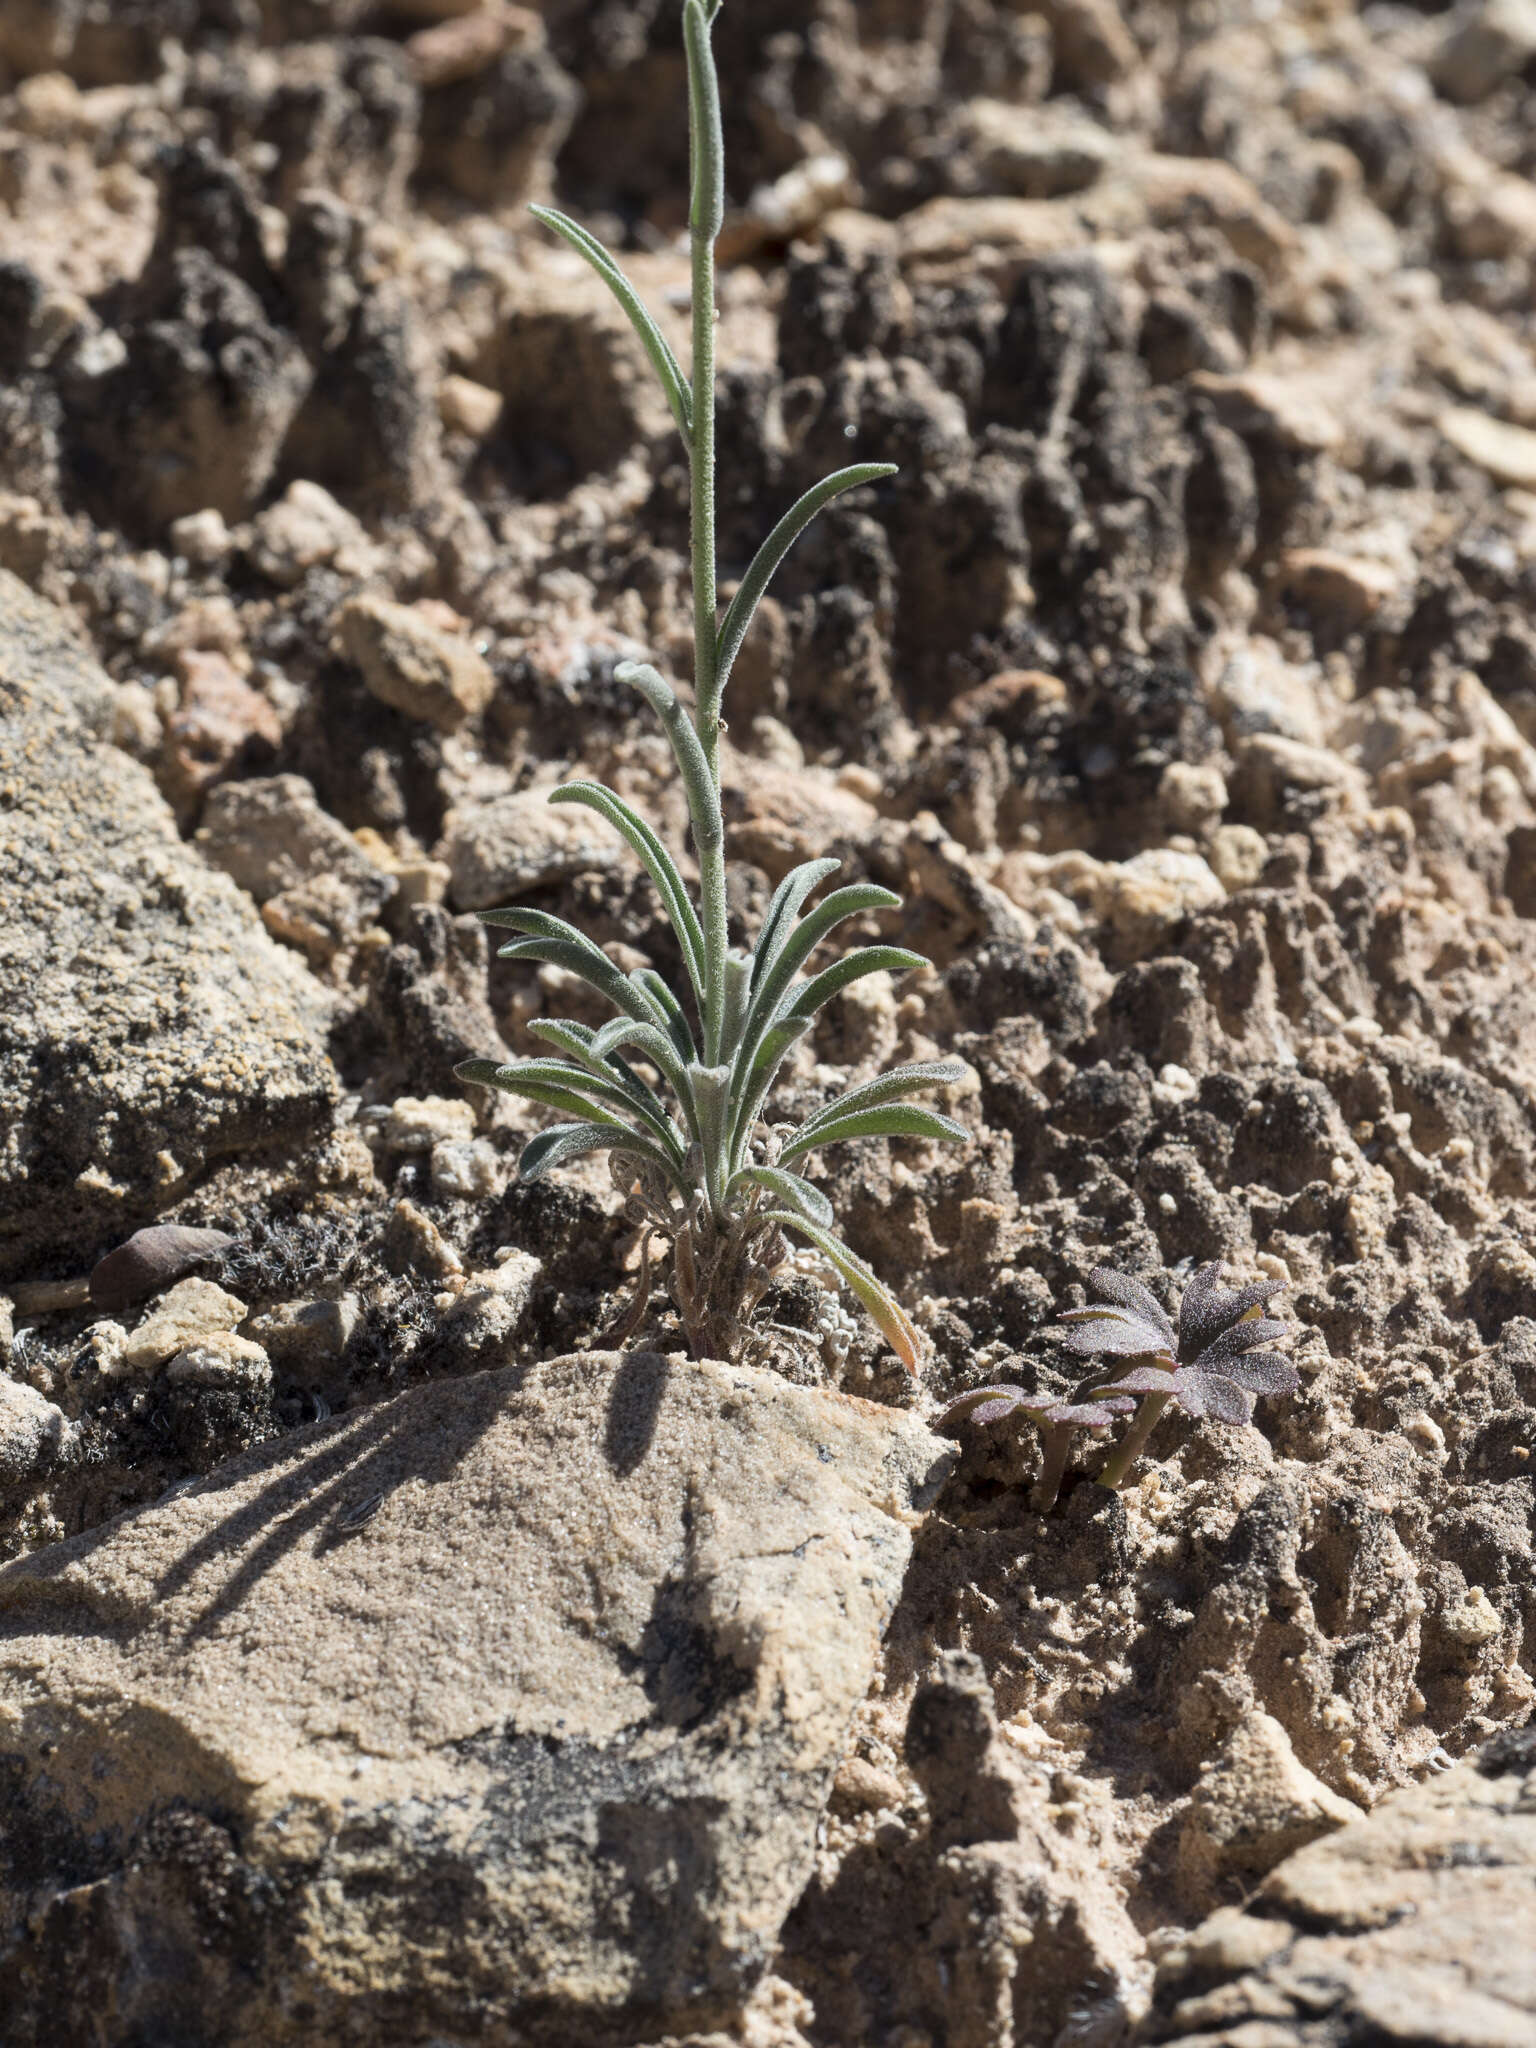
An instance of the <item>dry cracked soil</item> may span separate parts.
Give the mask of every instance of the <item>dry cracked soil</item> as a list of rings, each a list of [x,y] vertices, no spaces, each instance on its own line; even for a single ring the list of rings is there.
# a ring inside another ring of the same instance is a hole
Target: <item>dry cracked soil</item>
[[[663,743],[613,670],[641,654],[688,681],[687,472],[641,351],[599,284],[525,212],[551,197],[613,245],[686,355],[686,144],[678,15],[665,0],[5,0],[0,28],[0,2030],[6,2048],[1118,2048],[1532,2048],[1536,2030],[1536,200],[1536,10],[1531,1],[725,0],[717,23],[731,183],[719,293],[723,584],[794,495],[849,459],[890,459],[900,473],[837,502],[793,553],[733,678],[723,772],[732,914],[749,930],[790,865],[828,852],[906,900],[863,926],[933,965],[855,984],[795,1053],[771,1110],[793,1118],[892,1061],[958,1054],[964,1147],[872,1138],[822,1156],[814,1175],[926,1338],[915,1385],[809,1256],[783,1266],[768,1300],[779,1334],[749,1365],[693,1365],[659,1305],[629,1355],[601,1348],[635,1283],[637,1234],[590,1162],[520,1185],[516,1156],[544,1113],[457,1086],[457,1060],[535,1050],[528,1025],[583,1001],[561,969],[492,960],[474,910],[521,900],[581,923],[627,968],[680,964],[650,883],[601,822],[543,800],[574,775],[611,782],[681,850],[686,817]],[[1031,1513],[1032,1438],[934,1432],[952,1396],[993,1380],[1060,1394],[1078,1374],[1057,1322],[1106,1262],[1174,1300],[1206,1261],[1278,1286],[1301,1388],[1236,1429],[1169,1413],[1124,1490],[1096,1486],[1087,1438],[1054,1512]]]

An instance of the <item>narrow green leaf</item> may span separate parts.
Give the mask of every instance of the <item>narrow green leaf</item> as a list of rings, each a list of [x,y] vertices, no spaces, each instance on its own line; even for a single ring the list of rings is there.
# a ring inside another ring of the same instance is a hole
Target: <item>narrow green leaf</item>
[[[540,1018],[530,1022],[526,1027],[531,1035],[537,1036],[566,1053],[568,1057],[579,1058],[590,1053],[597,1033],[593,1027],[568,1019],[548,1019]]]
[[[614,1050],[599,1054],[594,1049],[595,1033],[589,1028],[566,1020],[532,1020],[526,1027],[530,1035],[554,1046],[588,1071],[623,1088],[636,1102],[664,1121],[669,1116],[665,1106],[656,1094]],[[639,1024],[621,1017],[604,1029],[611,1031],[652,1032],[665,1046],[668,1042],[657,1026]]]
[[[499,950],[498,957],[510,959],[541,959],[568,969],[587,981],[627,1015],[663,1022],[666,1015],[624,974],[590,938],[565,920],[544,912],[520,906],[477,912],[478,920],[486,925],[518,931],[526,937]]]
[[[797,1141],[834,1117],[840,1117],[927,1090],[953,1084],[965,1078],[969,1070],[959,1059],[906,1063],[853,1088],[806,1119],[795,1135]]]
[[[914,1378],[918,1374],[922,1342],[910,1318],[863,1261],[828,1231],[791,1210],[768,1211],[768,1219],[807,1238],[843,1278]]]
[[[497,949],[499,958],[511,960],[531,960],[559,966],[594,988],[619,1010],[638,1021],[664,1022],[663,1018],[642,991],[594,946],[573,944],[566,941],[529,936]]]
[[[683,1056],[671,1036],[657,1025],[618,1019],[603,1027],[594,1040],[593,1052],[606,1060],[618,1060],[620,1047],[630,1047],[652,1063],[668,1082],[679,1102],[693,1138],[698,1139],[697,1105],[694,1099],[687,1057]]]
[[[739,1096],[744,1099],[733,1128],[733,1156],[739,1164],[759,1106],[773,1077],[771,1069],[757,1086],[747,1078],[758,1074],[757,1053],[775,1022],[788,1021],[786,994],[802,962],[831,929],[845,918],[869,909],[899,906],[900,898],[877,884],[851,884],[829,895],[785,935],[773,962],[754,993],[744,1034],[735,1059]],[[783,1039],[785,1050],[793,1036]]]
[[[720,1055],[727,1062],[733,1058],[746,1026],[751,985],[752,963],[750,957],[735,949],[727,951],[724,963],[724,984],[720,992],[717,1006],[720,1014]]]
[[[800,533],[829,501],[841,493],[897,473],[895,464],[866,462],[833,473],[803,494],[774,527],[757,551],[720,625],[718,644],[718,672],[722,689],[759,603],[771,579]]]
[[[836,925],[852,916],[871,910],[899,907],[902,899],[891,891],[873,883],[850,884],[833,892],[806,914],[786,936],[771,967],[764,974],[755,993],[749,1023],[748,1036],[761,1031],[778,1014],[784,994],[804,962]]]
[[[701,853],[723,845],[724,832],[719,793],[693,723],[660,673],[648,663],[621,663],[614,670],[615,679],[636,688],[660,717],[682,774],[696,843]]]
[[[680,1001],[665,981],[653,968],[640,968],[630,977],[650,999],[665,1022],[668,1033],[681,1058],[689,1062],[697,1057],[692,1031]]]
[[[606,1079],[579,1066],[556,1060],[534,1059],[500,1065],[490,1061],[473,1061],[456,1070],[460,1077],[566,1112],[586,1116],[614,1111],[639,1119],[680,1163],[684,1148],[679,1134],[659,1101],[643,1099],[617,1079]]]
[[[731,1161],[737,1167],[743,1162],[764,1101],[790,1048],[810,1028],[811,1018],[776,1021],[759,1037],[748,1058],[744,1047],[734,1062],[732,1092],[735,1107],[731,1135]]]
[[[938,1112],[916,1106],[897,1103],[867,1108],[846,1117],[832,1119],[811,1133],[800,1133],[785,1146],[780,1156],[786,1162],[813,1150],[854,1139],[877,1136],[924,1138],[953,1141],[966,1141],[971,1135],[966,1127]]]
[[[663,387],[675,421],[686,443],[692,443],[692,401],[689,386],[670,346],[628,278],[601,242],[569,217],[551,208],[533,204],[529,209],[536,219],[559,235],[582,256],[613,293],[640,340]]]
[[[649,825],[613,791],[597,783],[582,781],[561,786],[550,793],[550,803],[576,803],[594,811],[621,833],[641,860],[662,898],[669,919],[678,934],[689,976],[697,996],[703,1001],[704,951],[702,928],[684,882],[668,850]]]
[[[711,243],[719,236],[724,216],[724,151],[718,83],[709,40],[709,30],[715,9],[704,4],[704,0],[684,0],[683,23],[689,92],[692,177],[690,228],[693,234]],[[713,393],[706,394],[707,401],[713,403]]]
[[[727,1190],[728,1197],[744,1183],[754,1184],[769,1192],[774,1198],[810,1221],[829,1228],[835,1219],[832,1205],[823,1192],[801,1176],[788,1172],[777,1166],[749,1166],[733,1174]]]
[[[770,971],[805,900],[820,882],[838,870],[842,864],[839,860],[827,857],[796,866],[783,878],[771,899],[753,951],[751,982],[754,989],[759,985],[764,974]]]
[[[640,1134],[620,1124],[594,1121],[553,1127],[530,1138],[524,1146],[519,1161],[519,1178],[528,1182],[538,1178],[553,1167],[581,1155],[599,1151],[610,1151],[642,1161],[655,1169],[680,1192],[686,1193],[676,1168],[659,1147]]]
[[[689,1071],[698,1113],[700,1142],[706,1191],[712,1213],[718,1221],[723,1219],[726,1185],[730,1165],[729,1142],[733,1105],[731,1091],[731,1067],[724,1065],[707,1066],[695,1064]]]
[[[931,964],[926,957],[902,948],[878,945],[852,950],[795,991],[785,1015],[810,1018],[833,996],[858,979],[883,971],[903,974]]]

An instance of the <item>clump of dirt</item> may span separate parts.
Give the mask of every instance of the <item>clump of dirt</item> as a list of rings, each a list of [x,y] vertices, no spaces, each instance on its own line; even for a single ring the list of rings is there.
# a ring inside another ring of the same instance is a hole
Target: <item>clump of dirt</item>
[[[1108,2043],[1143,2002],[1159,1937],[1239,1895],[1299,1840],[1529,1715],[1536,1700],[1536,1066],[1536,42],[1475,36],[1481,9],[1125,5],[758,10],[726,2],[719,28],[735,203],[721,288],[723,573],[727,588],[782,505],[853,455],[899,462],[895,479],[838,502],[793,554],[733,682],[725,776],[735,916],[753,918],[790,864],[828,851],[908,897],[877,931],[932,956],[932,974],[850,990],[786,1072],[785,1117],[893,1060],[962,1054],[967,1149],[867,1140],[816,1168],[857,1249],[900,1287],[934,1353],[921,1390],[797,1268],[775,1290],[788,1372],[875,1399],[936,1404],[987,1379],[1064,1388],[1073,1363],[1049,1326],[1106,1261],[1167,1290],[1204,1260],[1282,1282],[1303,1389],[1240,1432],[1169,1416],[1125,1493],[1071,1483],[1056,1516],[1028,1515],[1023,1454],[977,1442],[928,1525],[758,2029],[776,2043]],[[598,1170],[522,1188],[510,1176],[533,1112],[457,1102],[456,1060],[533,1046],[528,1022],[581,1006],[558,972],[492,962],[471,910],[515,898],[560,909],[625,962],[677,972],[676,942],[623,849],[546,811],[539,793],[574,773],[610,781],[681,847],[685,817],[663,747],[612,672],[642,650],[687,680],[686,471],[623,317],[521,208],[550,193],[611,240],[686,350],[681,44],[670,8],[449,11],[404,0],[92,9],[39,0],[0,29],[0,563],[78,616],[114,682],[113,732],[325,992],[344,1103],[322,1158],[224,1163],[162,1212],[238,1240],[208,1272],[272,1367],[240,1389],[122,1368],[126,1331],[59,1288],[113,1244],[55,1243],[15,1273],[10,1375],[60,1410],[69,1432],[0,1494],[10,1550],[91,1524],[262,1436],[429,1375],[572,1349],[619,1314],[637,1254]]]

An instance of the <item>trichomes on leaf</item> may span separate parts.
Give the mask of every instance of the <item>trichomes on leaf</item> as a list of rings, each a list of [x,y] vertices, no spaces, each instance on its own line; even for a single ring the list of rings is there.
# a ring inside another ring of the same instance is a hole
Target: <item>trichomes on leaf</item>
[[[649,968],[625,973],[574,926],[543,911],[520,908],[482,912],[482,921],[517,933],[500,957],[557,964],[595,989],[618,1014],[599,1030],[575,1021],[536,1021],[528,1029],[552,1048],[548,1058],[463,1063],[460,1078],[523,1097],[574,1118],[530,1138],[519,1160],[524,1180],[584,1153],[605,1152],[632,1219],[643,1227],[635,1303],[610,1338],[620,1342],[639,1328],[649,1293],[653,1236],[671,1243],[670,1291],[695,1355],[734,1358],[753,1337],[752,1318],[785,1251],[786,1230],[807,1240],[849,1286],[910,1370],[919,1366],[919,1334],[894,1296],[834,1232],[830,1202],[797,1168],[816,1148],[870,1135],[963,1140],[964,1126],[907,1098],[957,1081],[966,1071],[958,1061],[912,1062],[854,1088],[789,1132],[764,1126],[763,1111],[784,1060],[824,1005],[859,977],[926,966],[923,956],[889,944],[862,944],[807,979],[802,972],[820,943],[848,919],[898,907],[901,898],[871,882],[847,885],[806,907],[839,862],[814,859],[783,878],[749,952],[729,943],[719,757],[722,698],[734,661],[771,577],[804,527],[836,495],[894,474],[893,465],[866,462],[838,471],[804,493],[763,541],[721,617],[717,601],[715,510],[715,243],[724,220],[723,138],[710,32],[721,0],[685,0],[683,15],[690,116],[692,303],[691,379],[614,258],[580,225],[546,207],[533,212],[580,253],[613,292],[648,354],[686,447],[690,468],[694,667],[692,716],[654,666],[632,662],[617,669],[659,717],[683,780],[701,883],[695,903],[673,857],[648,824],[611,788],[583,780],[553,790],[550,801],[585,805],[625,837],[653,882],[680,943],[687,987],[675,989]]]
[[[1293,1393],[1300,1382],[1293,1364],[1266,1347],[1289,1338],[1290,1327],[1259,1312],[1284,1283],[1262,1282],[1231,1289],[1223,1285],[1223,1265],[1214,1261],[1197,1270],[1184,1290],[1176,1325],[1144,1283],[1101,1266],[1088,1278],[1103,1300],[1062,1316],[1067,1346],[1080,1353],[1116,1361],[1091,1374],[1068,1401],[1030,1393],[1010,1383],[968,1390],[946,1408],[938,1426],[964,1422],[988,1426],[1033,1422],[1043,1431],[1042,1470],[1029,1500],[1041,1512],[1054,1505],[1078,1428],[1100,1437],[1122,1416],[1132,1419],[1096,1476],[1099,1484],[1118,1488],[1145,1447],[1159,1416],[1170,1403],[1194,1415],[1239,1427],[1251,1421],[1258,1393]]]

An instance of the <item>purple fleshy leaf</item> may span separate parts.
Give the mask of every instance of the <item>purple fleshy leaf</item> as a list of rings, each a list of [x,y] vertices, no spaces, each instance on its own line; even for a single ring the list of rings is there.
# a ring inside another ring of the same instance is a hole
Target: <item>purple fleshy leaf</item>
[[[1103,1266],[1091,1270],[1088,1283],[1107,1301],[1115,1303],[1149,1322],[1160,1332],[1163,1343],[1172,1348],[1176,1341],[1174,1327],[1162,1305],[1144,1283]]]
[[[942,1430],[953,1424],[966,1421],[987,1425],[1003,1420],[1014,1414],[1042,1415],[1051,1406],[1052,1396],[1030,1394],[1014,1383],[1000,1383],[968,1390],[950,1403],[937,1419],[937,1427]]]
[[[1291,1394],[1299,1388],[1300,1380],[1296,1368],[1289,1360],[1272,1353],[1254,1352],[1223,1366],[1223,1375],[1238,1385],[1256,1393],[1269,1394]]]
[[[1226,1364],[1245,1354],[1287,1337],[1290,1333],[1288,1324],[1272,1319],[1255,1318],[1236,1323],[1220,1333],[1190,1364],[1201,1371],[1219,1370]]]
[[[1108,1354],[1132,1356],[1171,1356],[1170,1347],[1155,1326],[1142,1318],[1105,1316],[1068,1328],[1063,1341],[1072,1349],[1085,1355]]]
[[[952,1421],[968,1418],[979,1404],[1005,1399],[1011,1403],[1025,1399],[1024,1389],[1012,1383],[999,1383],[968,1390],[958,1396],[947,1405],[938,1419],[941,1426]]]
[[[1119,1376],[1112,1382],[1092,1390],[1095,1397],[1110,1391],[1117,1393],[1140,1393],[1171,1392],[1174,1387],[1174,1374],[1171,1368],[1164,1369],[1153,1366],[1133,1366],[1130,1370]]]
[[[1062,1312],[1058,1318],[1059,1323],[1070,1325],[1079,1324],[1105,1319],[1138,1324],[1146,1320],[1130,1311],[1109,1304],[1095,1304],[1086,1307]]]
[[[1180,1306],[1178,1327],[1181,1353],[1190,1358],[1204,1350],[1222,1331],[1237,1322],[1250,1309],[1266,1302],[1274,1294],[1283,1290],[1284,1282],[1268,1281],[1227,1289],[1220,1284],[1223,1268],[1217,1261],[1200,1268],[1186,1287]]]
[[[1251,1422],[1254,1406],[1254,1395],[1220,1374],[1192,1368],[1182,1368],[1175,1376],[1175,1389],[1181,1406],[1190,1414],[1197,1417],[1205,1416],[1235,1426]]]
[[[966,1419],[980,1426],[988,1426],[1013,1416],[1028,1413],[1027,1404],[1012,1398],[1005,1397],[986,1402],[978,1403],[969,1410]]]
[[[1047,1420],[1053,1424],[1095,1427],[1107,1426],[1121,1410],[1120,1404],[1105,1402],[1069,1403],[1059,1404],[1048,1411]]]

